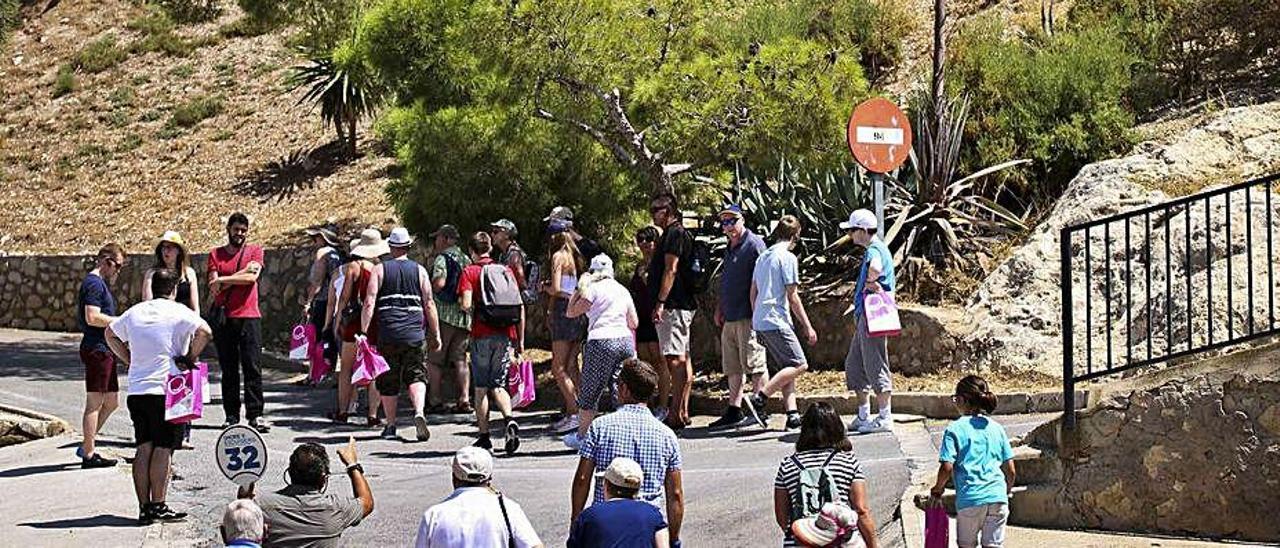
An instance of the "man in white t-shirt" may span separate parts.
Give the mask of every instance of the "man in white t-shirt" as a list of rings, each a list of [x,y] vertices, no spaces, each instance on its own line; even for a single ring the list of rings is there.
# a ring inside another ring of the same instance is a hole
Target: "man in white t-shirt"
[[[453,484],[456,490],[443,501],[429,508],[421,519],[415,544],[416,548],[539,548],[543,546],[527,517],[519,504],[507,498],[492,488],[493,458],[488,450],[477,447],[464,447],[457,452],[452,460]]]
[[[110,324],[106,332],[108,345],[128,368],[127,406],[134,426],[136,453],[132,468],[135,491],[140,505],[139,524],[146,525],[159,521],[182,521],[186,513],[172,511],[165,503],[172,451],[180,445],[181,435],[178,425],[165,421],[165,384],[170,373],[193,368],[200,353],[213,336],[210,327],[191,309],[174,301],[179,278],[175,271],[158,270],[151,278],[151,290],[155,298],[135,305]]]

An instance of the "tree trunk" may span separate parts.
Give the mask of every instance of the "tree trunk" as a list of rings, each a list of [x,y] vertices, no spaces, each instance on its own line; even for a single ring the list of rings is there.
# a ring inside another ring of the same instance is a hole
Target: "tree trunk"
[[[358,143],[357,132],[357,117],[353,115],[348,115],[348,154],[350,158],[355,158],[358,152],[357,147]]]

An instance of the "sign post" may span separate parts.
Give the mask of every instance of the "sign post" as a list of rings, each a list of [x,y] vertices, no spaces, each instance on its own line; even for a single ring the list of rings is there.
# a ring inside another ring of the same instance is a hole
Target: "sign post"
[[[233,425],[222,432],[215,447],[215,456],[219,468],[227,479],[242,487],[246,487],[260,479],[266,471],[268,456],[267,448],[260,434],[254,429],[244,425]]]
[[[912,131],[908,117],[895,105],[886,99],[877,97],[865,101],[857,106],[851,115],[847,134],[849,146],[857,162],[867,170],[872,183],[879,234],[885,235],[884,209],[885,203],[884,174],[897,169],[909,156],[912,144]]]

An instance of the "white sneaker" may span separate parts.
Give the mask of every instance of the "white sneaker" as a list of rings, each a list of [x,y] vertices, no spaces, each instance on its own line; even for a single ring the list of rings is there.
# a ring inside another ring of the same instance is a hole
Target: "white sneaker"
[[[579,417],[575,414],[561,419],[552,425],[553,431],[558,434],[563,434],[569,432],[576,431],[579,426]]]
[[[580,449],[580,440],[577,432],[571,432],[562,438],[563,443],[568,447],[576,451]]]
[[[858,429],[859,433],[865,434],[885,432],[893,432],[893,423],[891,417],[886,417],[878,416],[869,423]]]
[[[849,432],[860,432],[864,427],[868,427],[872,422],[870,418],[857,417],[849,423],[847,428]]]

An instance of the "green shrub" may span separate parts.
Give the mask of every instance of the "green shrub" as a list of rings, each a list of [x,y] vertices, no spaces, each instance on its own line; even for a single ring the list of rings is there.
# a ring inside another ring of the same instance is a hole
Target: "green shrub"
[[[119,128],[127,126],[130,121],[128,114],[124,109],[115,109],[103,116],[102,120],[112,127]]]
[[[130,21],[125,25],[127,29],[139,32],[145,35],[152,35],[168,33],[173,31],[175,25],[168,13],[160,9],[151,8],[146,11],[145,14]]]
[[[1078,0],[1068,13],[1071,28],[1083,29],[1106,25],[1117,27],[1131,51],[1142,59],[1130,93],[1137,111],[1143,115],[1168,104],[1201,100],[1225,88],[1244,87],[1271,87],[1280,80],[1280,31],[1280,2],[1267,0]]]
[[[150,0],[150,3],[157,5],[162,9],[176,22],[185,24],[206,22],[216,18],[223,12],[218,0]]]
[[[181,79],[186,79],[193,75],[195,71],[194,67],[190,63],[185,63],[170,69],[169,74]]]
[[[175,57],[188,57],[198,48],[217,43],[221,39],[216,36],[203,36],[187,39],[180,36],[174,32],[175,26],[173,20],[167,12],[156,9],[152,9],[145,15],[129,22],[126,27],[144,34],[141,39],[130,45],[130,52],[139,53],[156,52]]]
[[[967,23],[953,42],[947,67],[948,90],[970,94],[972,102],[971,116],[966,128],[967,146],[961,172],[967,173],[1009,160],[1026,158],[1034,161],[1031,167],[1006,171],[985,180],[993,188],[1006,188],[1024,199],[1029,198],[1043,204],[1056,198],[1082,165],[1107,157],[1131,144],[1134,116],[1126,104],[1126,92],[1130,89],[1132,68],[1138,59],[1128,52],[1123,37],[1111,26],[1059,32],[1051,37],[1028,41],[1014,36],[1005,36],[999,17],[982,17]]]
[[[69,65],[64,65],[59,70],[56,77],[52,97],[55,98],[61,97],[79,89],[79,84],[73,69]]]
[[[176,107],[171,115],[170,124],[178,127],[187,128],[194,126],[204,120],[220,114],[224,109],[222,95],[202,95],[194,98]]]
[[[135,133],[130,133],[123,137],[115,149],[116,153],[125,153],[137,149],[143,144],[143,140],[141,136]]]
[[[122,85],[111,92],[108,96],[108,101],[115,107],[130,107],[136,105],[136,94],[133,87],[126,85]]]
[[[250,20],[264,28],[277,28],[282,25],[289,23],[291,15],[298,6],[298,0],[236,0],[239,6]]]
[[[88,44],[73,57],[71,64],[74,69],[90,73],[98,73],[114,67],[125,60],[129,53],[118,45],[115,36],[107,35]]]
[[[20,16],[21,0],[0,0],[0,46],[3,46],[7,41],[9,32],[20,24]]]
[[[835,44],[847,50],[855,50],[869,81],[873,83],[879,82],[903,60],[903,43],[920,27],[920,22],[906,3],[895,0],[841,0],[836,2],[815,23],[817,31],[822,33]]]

